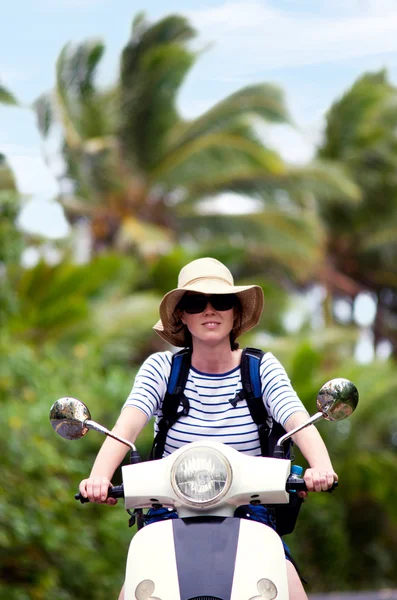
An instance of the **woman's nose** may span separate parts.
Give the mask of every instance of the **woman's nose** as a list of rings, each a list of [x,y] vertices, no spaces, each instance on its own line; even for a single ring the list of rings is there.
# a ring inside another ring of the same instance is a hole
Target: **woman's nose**
[[[208,299],[206,306],[204,310],[204,312],[214,312],[214,309],[210,301],[210,299]]]

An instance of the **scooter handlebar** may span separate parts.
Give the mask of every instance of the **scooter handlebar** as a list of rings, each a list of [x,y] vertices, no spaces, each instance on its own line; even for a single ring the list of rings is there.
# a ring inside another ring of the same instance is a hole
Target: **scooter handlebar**
[[[286,490],[288,493],[293,492],[303,491],[307,491],[307,487],[304,478],[298,478],[295,476],[293,477],[289,477],[286,484]],[[338,485],[338,481],[334,481],[332,487],[325,491],[330,492],[334,491]]]
[[[292,477],[289,477],[286,483],[286,490],[288,493],[296,491],[307,491],[305,480],[302,478],[298,478],[296,476]],[[109,488],[108,497],[117,498],[124,498],[124,491],[123,484],[117,486],[113,486]],[[75,495],[75,500],[79,501],[83,504],[89,502],[89,499],[82,496],[80,492]],[[331,492],[338,486],[338,482],[336,480],[330,489],[327,490],[327,492]]]
[[[124,498],[124,491],[123,484],[122,484],[118,486],[113,486],[109,488],[108,495],[108,497],[115,498]],[[79,501],[83,504],[91,501],[87,498],[83,497],[80,492],[76,494],[75,495],[75,500]]]

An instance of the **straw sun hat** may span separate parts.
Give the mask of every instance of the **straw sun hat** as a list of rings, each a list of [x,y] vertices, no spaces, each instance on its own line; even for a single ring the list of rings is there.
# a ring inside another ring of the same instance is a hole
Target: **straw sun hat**
[[[241,320],[238,327],[234,330],[235,338],[254,327],[259,321],[263,308],[264,301],[262,288],[258,285],[240,286],[235,286],[232,274],[227,267],[216,259],[207,257],[194,260],[183,267],[179,274],[178,281],[178,287],[167,293],[162,300],[159,307],[160,319],[153,328],[160,337],[174,346],[183,347],[185,343],[185,337],[183,328],[177,331],[175,315],[175,309],[184,294],[189,291],[205,294],[237,294],[242,306]]]

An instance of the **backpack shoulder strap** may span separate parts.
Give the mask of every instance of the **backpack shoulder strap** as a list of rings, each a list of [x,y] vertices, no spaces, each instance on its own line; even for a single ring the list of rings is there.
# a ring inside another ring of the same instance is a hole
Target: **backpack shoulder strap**
[[[191,363],[191,349],[185,348],[174,354],[172,358],[171,369],[167,387],[167,393],[171,395],[177,395],[184,391]],[[164,402],[163,404],[163,415],[164,413]]]
[[[262,398],[262,386],[260,374],[260,366],[264,353],[262,350],[248,347],[243,350],[241,361],[241,375],[243,391],[243,396],[247,403],[252,419],[257,426],[262,456],[269,456],[269,435],[268,414]]]
[[[262,388],[260,374],[260,365],[264,353],[261,349],[247,347],[243,349],[241,361],[241,372],[242,384],[246,397],[258,398],[258,397],[262,396]]]
[[[273,451],[278,439],[285,434],[285,429],[277,422],[273,420],[270,428],[268,422],[269,416],[262,398],[262,384],[260,374],[260,367],[264,352],[255,348],[244,348],[242,355],[241,364],[242,392],[239,392],[235,400],[242,398],[246,400],[252,419],[258,427],[258,431],[262,456],[273,456]],[[285,443],[286,456],[289,456],[291,443],[290,440]]]
[[[167,389],[162,406],[162,417],[158,423],[158,432],[155,437],[150,454],[150,459],[157,459],[162,457],[164,450],[167,433],[182,415],[187,415],[190,407],[189,402],[184,393],[185,388],[191,363],[191,349],[187,348],[175,353],[172,358],[170,375],[168,380]],[[179,410],[181,403],[183,407]]]

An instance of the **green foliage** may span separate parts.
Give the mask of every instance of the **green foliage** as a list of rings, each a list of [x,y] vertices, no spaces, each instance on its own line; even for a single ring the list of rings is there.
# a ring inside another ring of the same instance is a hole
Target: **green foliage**
[[[362,202],[356,205],[341,201],[339,194],[320,204],[320,215],[327,232],[327,253],[330,258],[324,271],[324,278],[331,293],[336,296],[344,295],[354,297],[361,291],[371,291],[377,302],[377,314],[373,328],[376,342],[387,338],[391,343],[395,354],[397,346],[396,311],[397,285],[397,192],[395,164],[397,159],[396,116],[397,88],[391,84],[385,71],[368,73],[359,78],[343,96],[333,104],[328,113],[324,141],[319,150],[319,156],[323,159],[341,160],[352,176],[361,193]]]
[[[288,167],[277,153],[263,145],[252,127],[252,117],[267,123],[290,122],[280,90],[264,83],[239,90],[191,122],[182,120],[176,108],[179,88],[198,56],[189,47],[196,33],[186,19],[173,14],[151,25],[139,14],[123,52],[119,79],[111,89],[98,88],[95,77],[105,46],[98,39],[64,47],[58,58],[55,90],[35,101],[39,129],[46,139],[56,118],[61,122],[67,176],[74,182],[76,195],[61,199],[72,222],[82,216],[89,219],[97,257],[85,265],[74,265],[66,258],[55,267],[42,262],[32,269],[22,269],[20,258],[24,240],[14,226],[20,202],[12,172],[0,154],[0,260],[1,264],[0,405],[0,477],[4,484],[0,493],[0,595],[14,600],[115,597],[121,584],[130,532],[123,507],[80,506],[72,499],[80,480],[88,474],[101,441],[95,432],[74,444],[56,437],[47,417],[53,400],[69,394],[81,398],[90,408],[93,418],[111,428],[131,387],[137,367],[148,354],[165,346],[150,330],[157,319],[159,298],[175,286],[179,269],[191,259],[213,255],[230,265],[238,284],[256,282],[263,287],[267,303],[259,328],[240,339],[242,345],[259,345],[281,359],[308,411],[314,413],[316,393],[324,382],[339,375],[351,379],[361,392],[358,410],[347,422],[318,424],[341,480],[335,494],[313,494],[303,507],[295,534],[288,541],[313,591],[391,587],[397,579],[394,557],[397,550],[397,509],[394,500],[397,428],[395,360],[359,365],[352,358],[359,333],[353,325],[334,327],[324,302],[325,327],[314,330],[307,319],[294,335],[286,331],[284,316],[300,289],[312,280],[334,296],[354,296],[361,290],[372,290],[377,297],[379,310],[375,326],[375,339],[394,339],[396,305],[396,92],[384,72],[362,76],[329,111],[325,138],[317,161],[304,167]],[[244,192],[259,203],[256,213],[241,216],[209,214],[204,202],[218,192]],[[153,433],[148,425],[138,444],[142,455],[147,455]],[[0,86],[0,103],[17,104],[14,97]]]
[[[68,336],[74,339],[85,335],[92,326],[93,308],[89,305],[88,300],[100,299],[120,278],[120,272],[124,273],[124,261],[114,255],[104,255],[89,264],[79,266],[65,261],[52,267],[43,261],[30,269],[21,269],[19,265],[8,266],[9,277],[18,299],[15,309],[8,322],[8,329],[17,338],[36,343],[49,339],[61,340]]]
[[[286,540],[309,582],[311,592],[339,589],[364,590],[395,586],[397,571],[393,558],[397,547],[397,513],[395,503],[392,501],[397,473],[395,433],[397,429],[397,407],[392,400],[396,392],[395,366],[393,362],[374,363],[365,366],[333,356],[333,361],[329,363],[330,349],[317,350],[307,341],[293,353],[291,367],[288,371],[300,396],[304,401],[309,412],[314,413],[316,395],[319,388],[327,379],[342,376],[354,382],[359,392],[360,398],[357,410],[349,419],[336,423],[320,422],[317,426],[325,441],[335,469],[339,476],[339,488],[332,494],[310,494],[304,505],[294,534]],[[304,464],[301,454],[297,451],[297,464]]]
[[[0,427],[1,477],[4,485],[0,494],[0,596],[17,600],[85,597],[103,599],[115,594],[122,582],[126,551],[132,531],[127,527],[128,517],[120,503],[116,508],[92,505],[82,506],[74,501],[73,496],[81,479],[88,475],[95,455],[102,441],[100,435],[93,432],[80,442],[69,443],[57,436],[50,426],[48,415],[50,407],[58,397],[70,394],[81,398],[90,408],[95,419],[111,427],[132,384],[134,371],[113,366],[104,370],[100,353],[91,349],[89,344],[79,344],[65,351],[50,343],[38,353],[8,338],[2,338],[0,349],[2,369],[0,375],[2,420]],[[139,448],[145,453],[144,436]]]
[[[14,95],[6,88],[1,83],[0,86],[0,103],[9,105],[14,106],[18,105],[18,102]]]
[[[6,158],[4,154],[0,153],[0,193],[7,192],[16,192],[17,190],[15,178],[13,173],[7,162]]]
[[[20,208],[21,199],[18,193],[14,175],[8,164],[4,155],[0,153],[0,328],[3,327],[9,315],[15,311],[15,307],[17,303],[17,295],[9,276],[8,267],[19,263],[24,245],[22,234],[15,227],[15,221],[19,212]]]

